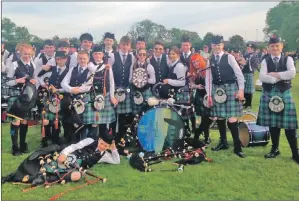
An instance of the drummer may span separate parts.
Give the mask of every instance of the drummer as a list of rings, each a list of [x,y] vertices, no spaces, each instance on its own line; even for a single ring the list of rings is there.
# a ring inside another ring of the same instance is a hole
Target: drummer
[[[64,78],[68,72],[69,69],[66,67],[67,59],[67,52],[63,51],[56,51],[55,58],[55,63],[58,65],[51,67],[51,71],[50,71],[46,73],[42,76],[38,77],[38,80],[43,87],[48,89],[51,93],[53,95],[57,95],[57,97],[65,92],[65,90],[61,87],[61,83]],[[59,144],[59,135],[61,130],[60,128],[61,126],[60,121],[64,122],[63,121],[61,111],[59,113],[59,119],[56,120],[56,114],[50,111],[49,108],[49,104],[45,104],[47,109],[43,112],[45,112],[43,120],[43,124],[45,132],[45,136],[42,140],[42,147],[46,147],[48,146],[48,142],[47,142],[51,137],[52,143],[53,144]],[[47,76],[49,79],[49,87],[46,85],[44,81]],[[68,138],[67,133],[67,126],[64,126],[65,132],[64,131],[65,138]],[[55,125],[56,121],[58,121],[58,127],[56,126]],[[64,96],[60,96],[61,100]],[[48,100],[51,101],[53,100]]]
[[[149,63],[147,61],[147,50],[143,48],[137,50],[137,56],[136,54],[137,60],[133,66],[133,74],[136,69],[141,68],[145,69],[147,73],[148,79],[147,83],[144,87],[140,88],[135,87],[135,82],[139,82],[138,81],[134,79],[132,73],[130,76],[130,80],[132,83],[132,113],[135,114],[139,114],[143,108],[144,104],[148,99],[148,98],[152,96],[151,87],[155,84],[156,80],[154,67]],[[141,99],[138,95],[136,96],[135,92],[140,92],[142,95]],[[143,98],[142,102],[140,103],[139,101]]]

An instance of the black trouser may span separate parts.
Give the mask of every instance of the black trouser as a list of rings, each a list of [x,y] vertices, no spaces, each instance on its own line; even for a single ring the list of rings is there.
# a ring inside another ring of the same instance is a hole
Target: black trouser
[[[209,134],[210,126],[213,121],[207,116],[202,116],[201,119],[201,124],[199,126],[198,131],[195,132],[194,139],[199,139],[199,135],[203,132],[204,132],[204,138],[207,139],[209,138]]]
[[[127,130],[127,126],[132,124],[134,117],[135,116],[131,113],[127,114],[120,114],[116,115],[119,117],[117,117],[118,123],[118,132],[115,137],[116,144],[117,143],[119,143],[122,137],[123,138],[125,135]],[[115,131],[116,129],[116,123],[115,125]]]
[[[245,93],[244,96],[245,100],[244,107],[251,107],[252,105],[252,100],[253,94],[249,93]]]

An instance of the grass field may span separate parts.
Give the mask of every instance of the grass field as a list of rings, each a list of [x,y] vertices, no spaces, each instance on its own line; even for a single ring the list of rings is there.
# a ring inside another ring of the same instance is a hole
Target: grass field
[[[133,200],[149,199],[160,200],[180,199],[189,200],[215,200],[219,199],[230,200],[299,200],[299,166],[294,163],[291,159],[291,152],[283,131],[281,137],[280,150],[282,154],[275,159],[266,160],[263,156],[270,151],[271,142],[266,147],[244,148],[244,153],[248,156],[243,160],[233,154],[232,139],[230,134],[228,135],[229,139],[230,149],[225,151],[213,152],[207,149],[207,156],[213,159],[214,163],[203,163],[199,165],[185,167],[185,171],[181,173],[175,172],[163,172],[158,170],[167,169],[175,169],[171,162],[164,162],[152,167],[157,171],[150,173],[141,173],[131,168],[128,163],[127,159],[122,158],[120,165],[99,164],[91,170],[96,174],[108,178],[108,182],[104,184],[95,184],[76,191],[70,192],[59,199],[66,200]],[[65,190],[68,188],[83,184],[83,180],[78,183],[61,186],[57,185],[48,189],[39,188],[27,193],[20,191],[25,187],[11,184],[6,184],[2,185],[2,199],[7,200],[45,200],[56,194]],[[21,161],[28,156],[12,157],[10,153],[11,145],[9,133],[9,124],[2,124],[2,175],[6,175],[17,168]],[[31,150],[36,149],[39,145],[40,132],[40,127],[34,127],[29,130],[28,142]],[[297,115],[299,115],[299,73],[293,82],[292,92],[297,104]],[[262,92],[256,92],[254,96],[253,105],[253,111],[257,113],[259,102],[259,98]],[[212,143],[214,147],[218,142],[219,134],[214,129],[211,133]]]

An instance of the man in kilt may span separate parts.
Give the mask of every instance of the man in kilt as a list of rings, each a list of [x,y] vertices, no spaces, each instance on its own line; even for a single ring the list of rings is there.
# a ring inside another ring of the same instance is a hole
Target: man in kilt
[[[104,52],[105,50],[103,45],[95,46],[92,51],[92,55],[94,61],[89,64],[89,69],[95,73],[93,81],[93,86],[91,90],[91,96],[94,103],[92,107],[93,111],[93,116],[91,117],[92,125],[90,129],[90,135],[88,135],[94,139],[97,139],[99,134],[106,132],[107,129],[110,130],[111,123],[115,122],[116,120],[115,114],[114,107],[118,102],[114,95],[114,89],[115,85],[114,82],[114,78],[111,66],[107,62],[108,58],[104,58]],[[97,97],[100,98],[99,102],[96,101]],[[99,132],[96,131],[99,126]],[[98,106],[94,107],[96,103]]]
[[[52,144],[59,144],[59,135],[61,130],[60,128],[61,126],[60,124],[61,120],[64,124],[63,117],[61,109],[58,113],[58,118],[56,120],[57,112],[50,111],[50,107],[55,106],[59,109],[61,106],[60,101],[64,98],[63,95],[65,91],[61,86],[62,81],[68,72],[68,67],[66,66],[67,58],[67,52],[63,51],[56,51],[55,60],[56,66],[51,66],[51,70],[47,72],[41,76],[38,76],[38,78],[40,85],[49,91],[49,96],[45,98],[47,99],[41,116],[43,121],[42,125],[44,130],[44,134],[42,140],[42,147],[48,147],[48,139],[52,137]],[[68,138],[67,132],[68,134],[68,129],[66,125],[64,125],[65,132],[63,137]],[[48,85],[44,83],[45,77],[49,79]]]
[[[206,89],[208,96],[208,107],[211,107],[211,116],[217,118],[217,124],[219,129],[220,135],[220,142],[217,147],[211,149],[214,151],[217,151],[225,149],[228,149],[228,146],[226,134],[226,119],[228,119],[227,125],[231,132],[233,138],[234,144],[234,152],[238,157],[244,158],[245,156],[242,151],[241,144],[239,138],[239,130],[238,117],[242,116],[242,106],[241,102],[244,98],[244,78],[241,70],[235,59],[232,55],[223,53],[224,44],[222,36],[215,36],[212,40],[213,57],[210,60],[211,69],[207,70],[206,81]]]
[[[209,136],[209,128],[212,121],[209,117],[210,117],[210,109],[205,106],[207,105],[204,105],[204,97],[206,96],[205,85],[205,77],[206,73],[205,71],[201,72],[197,72],[205,68],[209,65],[209,60],[205,61],[203,56],[197,53],[196,53],[191,56],[190,71],[191,76],[190,80],[191,88],[196,90],[194,101],[194,105],[196,114],[197,116],[201,116],[201,123],[198,129],[195,130],[195,132],[194,139],[195,139],[199,140],[199,136],[203,131],[204,135],[204,143],[206,144],[210,144],[211,140]]]
[[[114,75],[116,93],[119,94],[125,95],[125,99],[123,102],[119,102],[116,109],[118,128],[119,133],[116,137],[116,143],[119,143],[121,138],[124,136],[126,131],[125,126],[127,124],[131,124],[133,120],[132,109],[130,90],[130,75],[132,72],[133,59],[133,55],[128,52],[131,47],[131,39],[127,36],[123,36],[120,40],[119,47],[119,51],[114,54],[114,62],[112,66],[113,75]],[[113,129],[113,133],[116,134],[116,123]],[[118,95],[115,97],[118,98]]]
[[[18,111],[14,110],[14,108],[11,108],[15,101],[17,100],[20,93],[19,89],[20,89],[29,81],[36,86],[35,91],[38,86],[38,83],[36,79],[35,63],[31,62],[31,58],[33,51],[33,47],[29,44],[23,44],[20,49],[20,59],[12,63],[8,70],[7,78],[13,78],[7,82],[7,85],[16,88],[12,90],[12,97],[8,101],[8,120],[11,121],[10,130],[11,139],[12,143],[12,154],[15,156],[19,155],[22,153],[28,153],[28,147],[26,142],[26,138],[28,127],[27,120],[31,120],[34,118],[31,112],[31,108],[27,111],[25,113],[23,117],[21,117],[13,112],[10,113],[10,110]],[[18,144],[18,136],[20,132],[20,147]]]
[[[254,72],[256,68],[257,68],[259,64],[259,60],[257,56],[254,52],[256,48],[257,47],[253,44],[247,44],[247,51],[244,57],[245,61],[246,59],[246,63],[244,66],[242,70],[244,77],[245,81],[244,94],[245,99],[245,103],[244,105],[245,109],[251,109],[252,103],[253,94],[255,90],[254,81]]]
[[[147,100],[152,96],[151,87],[155,84],[156,80],[154,67],[149,63],[147,63],[147,53],[146,49],[140,48],[142,49],[137,50],[137,54],[136,57],[137,59],[133,66],[133,68],[132,75],[130,75],[130,79],[132,83],[132,113],[135,115],[140,113],[145,105],[147,105]],[[139,86],[140,82],[138,82],[134,76],[134,72],[139,68],[144,68],[148,78],[146,85],[142,87]],[[141,93],[143,98],[142,102],[140,101],[142,98],[139,97],[140,94],[137,94],[137,91]]]
[[[80,115],[79,115],[82,122],[86,129],[81,130],[75,134],[72,135],[72,142],[77,142],[82,139],[86,137],[85,132],[88,127],[93,123],[93,114],[94,112],[92,106],[93,103],[91,102],[90,91],[93,79],[93,77],[88,67],[89,59],[89,53],[85,51],[80,51],[77,56],[78,62],[77,66],[69,70],[62,82],[61,85],[64,90],[69,93],[70,97],[74,105],[76,101],[82,101],[81,104],[77,105],[78,110],[77,111],[81,110]],[[83,106],[86,109],[81,114]]]
[[[296,129],[298,129],[298,122],[297,120],[295,103],[290,90],[291,88],[291,80],[295,78],[296,71],[292,57],[282,55],[283,44],[282,44],[281,38],[276,36],[272,36],[269,41],[269,46],[270,56],[267,57],[262,61],[259,79],[262,81],[263,92],[260,99],[259,111],[258,114],[257,125],[265,126],[269,126],[272,143],[272,148],[270,153],[266,154],[264,158],[274,158],[280,154],[279,149],[280,130],[285,128],[285,133],[292,152],[292,159],[299,164],[298,147],[298,143],[296,137]],[[282,103],[285,107],[280,107]],[[274,102],[274,98],[276,99],[276,103]]]

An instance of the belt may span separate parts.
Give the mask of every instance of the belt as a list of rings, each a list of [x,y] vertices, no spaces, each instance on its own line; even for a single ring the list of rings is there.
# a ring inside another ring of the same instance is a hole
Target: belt
[[[236,80],[232,80],[220,81],[214,81],[213,79],[213,84],[218,85],[231,84],[236,83]]]

